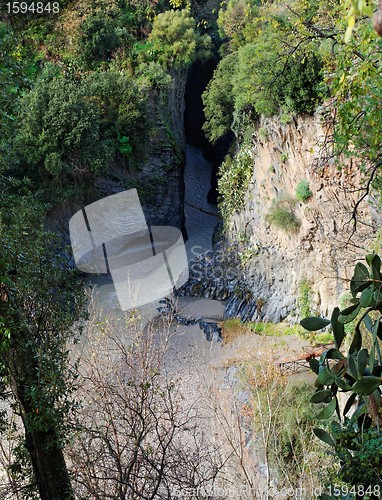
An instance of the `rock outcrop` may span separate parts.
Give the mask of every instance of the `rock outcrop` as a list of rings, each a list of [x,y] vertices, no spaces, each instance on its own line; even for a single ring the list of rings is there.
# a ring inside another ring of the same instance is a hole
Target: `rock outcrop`
[[[97,186],[105,195],[131,188],[137,188],[143,207],[147,221],[152,225],[171,225],[184,230],[184,175],[186,143],[184,127],[185,90],[187,70],[179,70],[172,73],[172,82],[167,93],[163,91],[153,91],[148,102],[148,113],[151,123],[148,132],[145,155],[137,169],[130,173],[116,166],[110,171],[108,177],[97,180]]]
[[[213,298],[228,298],[226,316],[240,316],[246,319],[261,319],[276,322],[286,319],[292,321],[299,319],[302,301],[308,302],[312,313],[327,315],[338,302],[340,294],[347,289],[354,265],[370,248],[370,242],[379,220],[377,213],[373,208],[370,199],[366,199],[358,208],[356,229],[352,217],[355,204],[363,193],[360,189],[362,181],[358,166],[351,161],[341,168],[328,148],[324,148],[330,129],[319,117],[301,116],[284,125],[279,118],[262,119],[254,130],[250,152],[253,159],[253,172],[243,208],[228,220],[228,239],[206,257],[200,257],[194,264],[187,290]],[[278,227],[268,218],[275,200],[287,200],[286,206],[292,215],[296,227]],[[312,194],[305,202],[296,200],[296,188],[300,181],[306,181]],[[224,255],[225,262],[220,267],[220,278],[213,274],[218,254]],[[238,257],[230,257],[233,248]],[[232,279],[232,269],[236,269],[236,277]],[[212,269],[208,261],[213,263]]]
[[[179,70],[172,73],[172,82],[167,91],[152,90],[147,102],[148,109],[147,113],[150,119],[150,126],[147,132],[147,141],[145,145],[145,153],[140,164],[131,171],[122,165],[115,164],[110,166],[107,173],[99,176],[88,190],[91,194],[86,204],[101,198],[132,188],[137,189],[145,214],[146,220],[152,225],[170,225],[180,228],[185,234],[184,219],[184,176],[186,143],[184,127],[185,89],[187,70]],[[68,236],[68,222],[71,216],[82,207],[84,200],[69,200],[58,204],[51,212],[48,223],[49,227],[59,231],[64,235]]]

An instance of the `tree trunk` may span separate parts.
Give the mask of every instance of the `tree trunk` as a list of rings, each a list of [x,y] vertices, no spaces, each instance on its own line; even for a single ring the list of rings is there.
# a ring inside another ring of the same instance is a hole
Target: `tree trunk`
[[[9,384],[13,394],[18,404],[25,432],[25,444],[30,456],[33,469],[41,500],[75,500],[62,448],[55,429],[48,426],[43,430],[39,430],[33,429],[29,423],[33,421],[36,409],[29,404],[24,395],[26,388],[26,379],[31,385],[31,375],[33,371],[23,356],[21,348],[19,350],[13,349],[8,352],[8,364]]]
[[[58,447],[56,439],[53,432],[39,431],[34,431],[30,432],[26,431],[25,435],[26,439],[26,446],[30,454],[34,472],[35,474],[41,500],[74,500],[74,497],[62,449]]]

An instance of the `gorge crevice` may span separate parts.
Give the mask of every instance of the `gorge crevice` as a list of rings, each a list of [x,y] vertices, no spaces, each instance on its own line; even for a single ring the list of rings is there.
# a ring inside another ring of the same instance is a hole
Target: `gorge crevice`
[[[355,262],[363,257],[373,238],[374,228],[380,226],[380,217],[367,200],[359,207],[358,216],[362,222],[354,233],[351,223],[352,210],[359,196],[361,178],[357,165],[346,163],[339,169],[333,156],[327,160],[322,159],[320,145],[327,132],[327,125],[320,116],[302,115],[286,124],[281,122],[280,117],[263,118],[253,127],[252,140],[246,151],[250,158],[250,182],[243,195],[243,206],[226,220],[226,238],[206,254],[198,256],[193,263],[190,279],[181,293],[227,301],[225,317],[240,317],[244,320],[257,320],[277,322],[284,320],[294,322],[301,319],[301,300],[305,300],[313,314],[328,315],[347,287]],[[292,227],[278,227],[269,215],[280,206],[297,223]],[[311,194],[304,202],[296,199],[296,189],[301,180],[308,184]]]

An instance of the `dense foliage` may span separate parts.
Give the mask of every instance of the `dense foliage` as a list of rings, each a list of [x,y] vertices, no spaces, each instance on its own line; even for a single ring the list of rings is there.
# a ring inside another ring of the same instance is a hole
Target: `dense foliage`
[[[25,431],[25,446],[29,453],[35,478],[25,477],[27,471],[17,466],[11,473],[15,480],[23,482],[28,491],[37,489],[42,499],[55,498],[72,498],[71,488],[62,450],[69,435],[68,417],[75,406],[74,392],[76,373],[70,369],[69,360],[68,342],[74,338],[72,331],[73,323],[81,318],[83,306],[81,284],[79,277],[60,238],[43,228],[42,222],[46,213],[46,207],[33,195],[7,196],[3,194],[0,204],[0,236],[2,244],[0,248],[0,366],[1,386],[0,398],[7,401],[21,418]]]
[[[295,203],[296,203],[294,199],[284,194],[280,194],[277,198],[273,199],[270,209],[266,216],[266,219],[268,223],[286,231],[293,231],[299,228],[300,222],[295,214],[294,209]]]
[[[169,67],[176,68],[182,65],[188,65],[197,57],[203,58],[209,55],[210,39],[208,35],[200,35],[195,32],[196,24],[195,20],[191,17],[188,9],[177,11],[169,11],[159,14],[154,22],[152,31],[149,37],[149,43],[151,43],[153,52],[160,62]]]
[[[236,132],[243,126],[243,115],[253,121],[259,114],[272,115],[280,110],[285,113],[312,113],[324,94],[325,88],[323,84],[323,61],[320,53],[318,40],[305,34],[301,27],[317,15],[319,8],[315,2],[307,2],[295,1],[287,8],[282,1],[262,3],[248,0],[229,0],[226,5],[226,10],[222,10],[219,15],[219,24],[222,35],[227,39],[224,55],[204,96],[206,120],[205,130],[209,138],[214,141],[230,128]],[[218,117],[213,112],[218,100],[220,100]]]
[[[360,262],[355,267],[350,286],[352,297],[352,305],[342,310],[335,308],[330,319],[318,317],[308,317],[301,320],[301,325],[309,331],[316,331],[330,325],[334,334],[335,347],[323,353],[319,359],[310,359],[310,366],[317,375],[315,384],[316,391],[310,400],[316,404],[326,403],[318,415],[318,419],[327,420],[335,414],[339,419],[332,423],[332,434],[321,428],[315,429],[316,436],[333,447],[341,462],[340,478],[352,486],[373,492],[368,498],[380,498],[382,461],[380,450],[382,445],[380,430],[381,421],[382,365],[381,349],[382,329],[381,317],[382,305],[381,285],[382,281],[380,257],[374,253],[366,256],[367,266]],[[339,400],[341,393],[350,394],[342,411]],[[344,327],[356,320],[349,340]],[[349,347],[346,354],[340,351],[345,339]]]
[[[90,182],[95,174],[107,171],[110,161],[120,161],[123,165],[125,159],[139,151],[140,143],[138,139],[140,130],[143,137],[143,108],[134,83],[131,77],[110,70],[106,72],[97,71],[81,79],[63,73],[56,67],[49,64],[38,78],[32,91],[24,96],[21,102],[20,116],[21,122],[14,143],[19,154],[20,172],[36,181],[38,185],[49,187],[50,194],[68,192],[68,188],[75,186],[84,181]],[[128,141],[130,148],[126,147]]]
[[[303,202],[307,201],[312,195],[312,193],[310,189],[309,184],[307,180],[302,180],[298,184],[297,183],[295,195],[296,193],[296,199]]]
[[[2,112],[2,122],[8,132],[0,140],[3,155],[0,159],[1,168],[8,176],[31,179],[36,189],[44,188],[48,201],[71,198],[81,200],[98,175],[107,173],[113,164],[132,172],[143,161],[150,129],[151,104],[157,94],[165,98],[177,70],[185,70],[196,58],[209,56],[210,36],[198,32],[196,22],[188,9],[168,10],[165,2],[128,0],[124,2],[109,0],[105,2],[85,2],[81,10],[71,4],[49,23],[30,15],[18,19],[14,27],[4,23],[0,25],[2,63],[0,75]]]

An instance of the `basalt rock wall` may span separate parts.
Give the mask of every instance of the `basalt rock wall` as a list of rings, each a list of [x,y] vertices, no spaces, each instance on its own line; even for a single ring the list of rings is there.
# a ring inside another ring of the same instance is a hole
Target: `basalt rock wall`
[[[277,322],[285,319],[295,321],[301,316],[301,302],[309,302],[312,313],[327,315],[338,302],[341,295],[348,287],[354,265],[369,250],[375,229],[380,225],[380,218],[374,207],[375,203],[369,197],[358,207],[357,217],[358,221],[355,232],[352,217],[354,205],[362,194],[360,173],[357,165],[348,160],[341,169],[327,144],[331,128],[318,116],[301,116],[284,125],[279,118],[263,118],[254,129],[250,150],[253,171],[250,184],[246,192],[244,205],[240,211],[232,216],[228,222],[228,239],[206,258],[201,256],[193,265],[189,291],[215,298],[228,298],[226,316],[240,316],[246,319],[261,319]],[[280,199],[288,201],[281,204],[294,214],[297,228],[279,227],[270,221],[269,217]],[[301,181],[307,181],[312,195],[305,201],[297,201],[296,188]],[[214,266],[220,270],[218,278],[214,272]]]
[[[123,165],[114,164],[110,166],[107,173],[97,178],[93,186],[89,186],[90,197],[87,203],[129,189],[136,188],[140,198],[147,221],[153,225],[169,225],[181,228],[185,233],[184,222],[184,175],[186,142],[184,128],[185,88],[187,73],[186,69],[172,72],[172,82],[167,91],[153,90],[147,100],[147,112],[150,123],[147,132],[144,154],[140,163],[130,170]],[[83,200],[64,201],[53,209],[48,222],[51,227],[67,235],[69,218],[81,207]]]

